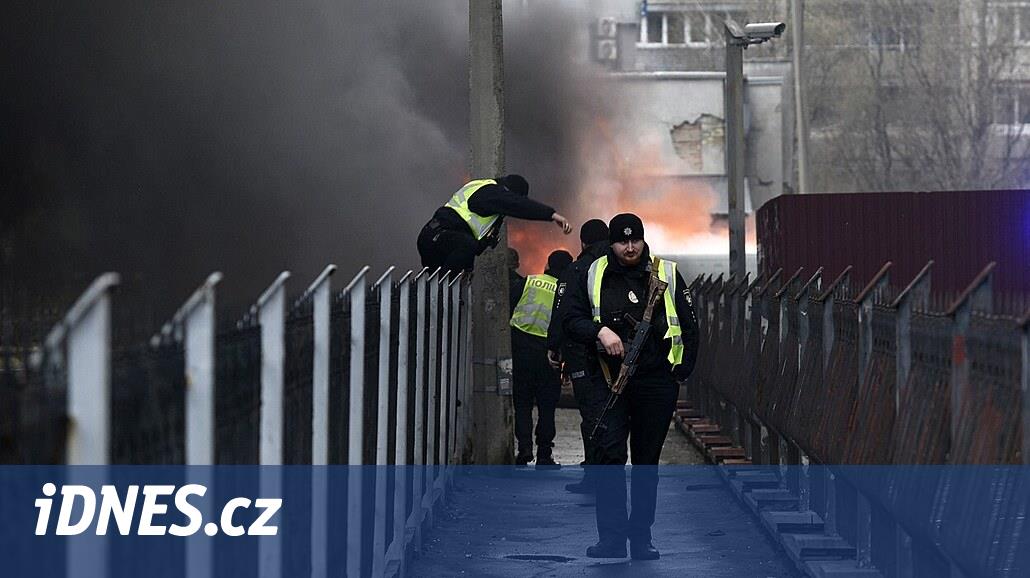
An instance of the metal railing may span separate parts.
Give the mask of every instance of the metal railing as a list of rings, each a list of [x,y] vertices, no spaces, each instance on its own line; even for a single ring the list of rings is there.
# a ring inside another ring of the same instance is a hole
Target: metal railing
[[[120,276],[109,272],[96,280],[54,328],[15,387],[5,381],[1,463],[89,465],[165,464],[170,465],[311,465],[310,542],[301,565],[314,577],[330,575],[331,552],[340,550],[348,576],[403,574],[407,552],[420,547],[422,534],[451,485],[456,466],[471,454],[471,285],[465,277],[424,270],[396,278],[393,266],[370,285],[367,266],[341,291],[333,293],[330,282],[336,267],[330,264],[294,302],[287,302],[288,271],[279,275],[240,322],[219,332],[216,321],[216,291],[222,275],[214,272],[148,343],[127,348],[112,345],[112,301]],[[346,545],[333,541],[328,515],[332,465],[346,466]],[[260,576],[289,575],[298,552],[283,547],[282,537],[259,542]],[[185,567],[189,576],[214,576],[217,566],[211,542],[200,539],[187,542]],[[85,555],[70,542],[66,563],[67,575],[103,575],[108,563],[105,555]],[[260,494],[273,496],[281,493],[288,468],[261,468]]]
[[[822,269],[806,275],[800,270],[785,280],[782,270],[756,281],[698,277],[691,285],[703,342],[698,367],[688,382],[687,399],[709,429],[726,433],[739,452],[715,450],[712,457],[735,465],[762,464],[779,467],[779,488],[796,497],[800,510],[817,513],[829,535],[839,536],[855,547],[859,566],[875,567],[893,576],[912,576],[917,568],[981,575],[1010,575],[1028,561],[1022,551],[1030,528],[1025,515],[1030,488],[1014,466],[1030,465],[1030,312],[997,314],[992,306],[993,263],[982,271],[962,294],[946,302],[930,293],[931,262],[902,290],[890,284],[890,262],[860,291],[850,281],[850,267],[826,285]],[[851,466],[978,465],[989,474],[958,480],[962,468],[892,468],[894,473],[870,479]],[[908,476],[937,475],[931,480],[907,481]],[[968,524],[943,524],[944,519],[974,520]],[[980,514],[967,518],[959,517],[961,507]],[[896,540],[881,540],[885,527]]]

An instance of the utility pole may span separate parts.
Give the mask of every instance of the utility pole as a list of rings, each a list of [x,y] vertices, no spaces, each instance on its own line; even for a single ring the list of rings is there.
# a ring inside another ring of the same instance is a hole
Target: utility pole
[[[514,456],[513,429],[513,411],[510,398],[512,382],[511,371],[512,361],[508,312],[508,284],[506,228],[502,227],[498,245],[477,258],[473,282],[473,423],[471,432],[473,460],[478,464],[511,464]],[[490,178],[504,173],[504,94],[502,0],[469,0],[469,61],[471,174],[473,178]]]
[[[803,96],[802,64],[804,45],[803,38],[804,0],[792,0],[792,28],[793,53],[792,63],[793,73],[797,147],[798,179],[796,193],[810,193],[808,168],[808,128]]]
[[[725,27],[726,55],[725,104],[727,158],[727,179],[728,201],[730,274],[736,279],[742,279],[746,273],[744,195],[744,173],[745,166],[744,143],[744,102],[743,51],[747,44],[740,40],[740,34],[731,28],[731,22],[726,22]]]
[[[752,23],[742,27],[731,19],[724,22],[726,62],[725,96],[727,185],[729,228],[729,256],[730,274],[736,279],[743,279],[746,273],[744,197],[744,176],[745,168],[743,51],[749,46],[763,43],[781,36],[787,27],[781,22]]]

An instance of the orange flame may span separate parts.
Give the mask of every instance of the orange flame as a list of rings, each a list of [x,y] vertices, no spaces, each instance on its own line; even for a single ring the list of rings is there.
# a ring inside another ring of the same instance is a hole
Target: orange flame
[[[712,213],[717,203],[717,192],[701,179],[679,177],[662,157],[660,142],[630,142],[630,137],[615,130],[610,119],[599,117],[580,136],[579,157],[579,187],[573,196],[576,205],[557,209],[578,224],[595,217],[607,221],[617,213],[632,212],[644,221],[647,241],[654,252],[660,254],[719,254],[728,252],[728,226],[725,220],[713,220]],[[550,251],[563,248],[576,255],[579,247],[578,236],[563,236],[556,226],[512,220],[509,226],[509,244],[519,251],[522,274],[542,272]],[[748,218],[746,240],[748,251],[754,251],[756,243],[753,220]]]

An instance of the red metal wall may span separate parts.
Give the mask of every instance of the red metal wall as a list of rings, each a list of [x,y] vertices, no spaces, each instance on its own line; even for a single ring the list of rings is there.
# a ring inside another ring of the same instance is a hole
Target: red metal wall
[[[787,275],[801,266],[811,273],[819,266],[825,267],[825,277],[832,279],[848,264],[854,267],[853,280],[866,283],[886,261],[893,261],[891,284],[905,286],[930,259],[935,260],[931,284],[934,292],[953,292],[963,290],[987,263],[997,261],[994,284],[996,294],[1030,293],[1030,190],[1011,191],[981,191],[783,195],[768,202],[756,213],[761,271],[769,272],[782,267]]]

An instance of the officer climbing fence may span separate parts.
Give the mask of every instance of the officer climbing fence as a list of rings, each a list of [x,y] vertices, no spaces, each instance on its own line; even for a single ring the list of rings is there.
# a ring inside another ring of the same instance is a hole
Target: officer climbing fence
[[[215,272],[147,343],[124,345],[112,340],[112,318],[117,315],[119,276],[110,272],[96,279],[41,344],[2,347],[0,382],[0,464],[131,465],[277,465],[414,466],[402,468],[346,468],[338,475],[327,469],[261,469],[259,494],[303,484],[307,501],[284,510],[278,539],[263,541],[250,569],[264,576],[327,575],[329,568],[345,568],[350,576],[400,572],[407,550],[418,546],[453,478],[455,465],[467,462],[471,447],[471,285],[465,277],[424,270],[398,277],[393,266],[373,281],[366,266],[339,292],[329,285],[336,266],[328,266],[309,287],[288,303],[286,293],[290,273],[282,273],[241,320],[219,327],[214,303],[221,275]],[[224,560],[229,554],[190,542],[176,563],[187,575],[211,576],[240,570],[239,560]],[[67,575],[83,575],[96,562],[76,560],[73,547],[66,556],[46,563],[65,568]],[[215,493],[239,490],[231,481],[217,480]]]
[[[874,568],[889,576],[966,575],[1016,576],[1030,574],[1030,480],[1019,466],[1030,464],[1030,303],[1024,298],[996,298],[991,287],[994,263],[985,268],[962,294],[952,297],[930,293],[931,262],[904,289],[892,284],[890,262],[859,291],[847,269],[830,279],[821,270],[749,279],[698,277],[691,286],[702,335],[700,363],[690,379],[676,419],[714,461],[722,463],[745,502],[759,511],[766,525],[779,534],[785,549],[802,565],[811,561],[853,558],[859,567]],[[770,464],[779,476],[748,478],[747,468]],[[765,510],[794,509],[793,518]]]

